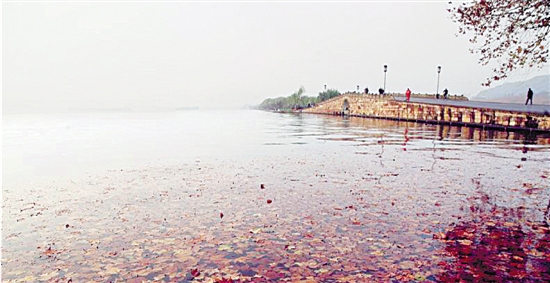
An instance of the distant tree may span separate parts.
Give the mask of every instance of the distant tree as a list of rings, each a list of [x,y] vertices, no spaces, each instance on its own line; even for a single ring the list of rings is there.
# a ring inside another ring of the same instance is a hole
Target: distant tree
[[[259,109],[270,110],[275,110],[284,108],[284,98],[282,97],[278,97],[280,98],[270,98],[266,99],[259,105],[258,106]]]
[[[305,93],[305,89],[302,85],[299,89],[290,96],[291,101],[293,104],[293,106],[298,106],[302,104],[301,97],[302,99],[302,94]]]
[[[493,70],[494,74],[482,85],[489,86],[492,82],[506,78],[511,71],[521,67],[541,67],[548,62],[548,55],[550,24],[550,0],[477,0],[463,3],[447,10],[451,13],[452,20],[459,24],[459,34],[472,36],[469,41],[475,45],[470,51],[481,55],[479,61],[483,66],[495,60],[500,64]]]
[[[304,96],[302,100],[303,100],[303,105],[314,105],[319,102],[318,98],[316,97],[314,97]]]
[[[329,99],[340,95],[340,93],[338,90],[334,89],[329,89],[322,92],[320,92],[317,98],[319,102],[324,101]]]
[[[301,86],[298,90],[289,96],[285,97],[271,98],[265,99],[261,104],[257,106],[257,108],[267,110],[289,110],[296,107],[305,107],[309,105],[317,103],[318,99],[316,97],[302,96],[305,92],[305,88]]]

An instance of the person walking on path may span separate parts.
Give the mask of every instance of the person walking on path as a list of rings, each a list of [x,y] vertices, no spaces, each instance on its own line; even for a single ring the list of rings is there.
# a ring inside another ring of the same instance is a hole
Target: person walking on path
[[[405,94],[406,94],[406,101],[408,102],[410,101],[411,93],[410,89],[408,87]]]
[[[530,87],[527,93],[527,99],[525,105],[529,104],[528,103],[529,101],[532,106],[533,102],[532,104],[533,95],[533,91],[531,89]]]
[[[444,99],[448,99],[448,89],[447,88],[443,91],[443,95]]]

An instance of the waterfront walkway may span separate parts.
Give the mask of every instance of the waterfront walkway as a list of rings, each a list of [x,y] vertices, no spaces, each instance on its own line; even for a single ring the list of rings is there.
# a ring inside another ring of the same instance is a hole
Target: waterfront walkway
[[[546,114],[550,114],[550,105],[546,105],[538,104],[528,105],[513,103],[505,103],[491,102],[477,101],[455,100],[436,99],[424,98],[419,98],[411,97],[411,102],[440,105],[445,105],[461,107],[494,109],[495,110],[514,111],[527,113]],[[401,101],[405,100],[405,96],[394,96],[394,100]]]

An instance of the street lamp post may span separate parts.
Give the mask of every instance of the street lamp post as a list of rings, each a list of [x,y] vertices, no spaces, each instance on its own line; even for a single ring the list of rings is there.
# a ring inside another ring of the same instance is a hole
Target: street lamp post
[[[324,86],[324,90],[326,91],[326,83]]]
[[[386,90],[386,79],[387,65],[384,65],[384,87],[383,89],[385,94]]]
[[[359,94],[359,87],[361,86],[357,85],[357,91]]]
[[[439,98],[439,92],[438,94],[439,84],[440,74],[441,70],[441,66],[439,66],[437,67],[438,75],[437,84],[436,93],[436,97]]]

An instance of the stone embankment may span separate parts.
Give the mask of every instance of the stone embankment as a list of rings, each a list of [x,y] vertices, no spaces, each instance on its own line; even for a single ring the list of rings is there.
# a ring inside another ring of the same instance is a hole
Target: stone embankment
[[[351,94],[347,93],[318,104],[314,107],[303,109],[302,112],[309,113],[337,115],[345,115],[370,118],[374,118],[444,124],[468,126],[511,131],[523,131],[550,132],[550,106],[533,105],[532,107],[522,105],[468,101],[467,98],[458,96],[450,100],[438,100],[414,95],[410,102],[404,101],[403,95],[391,95]]]

